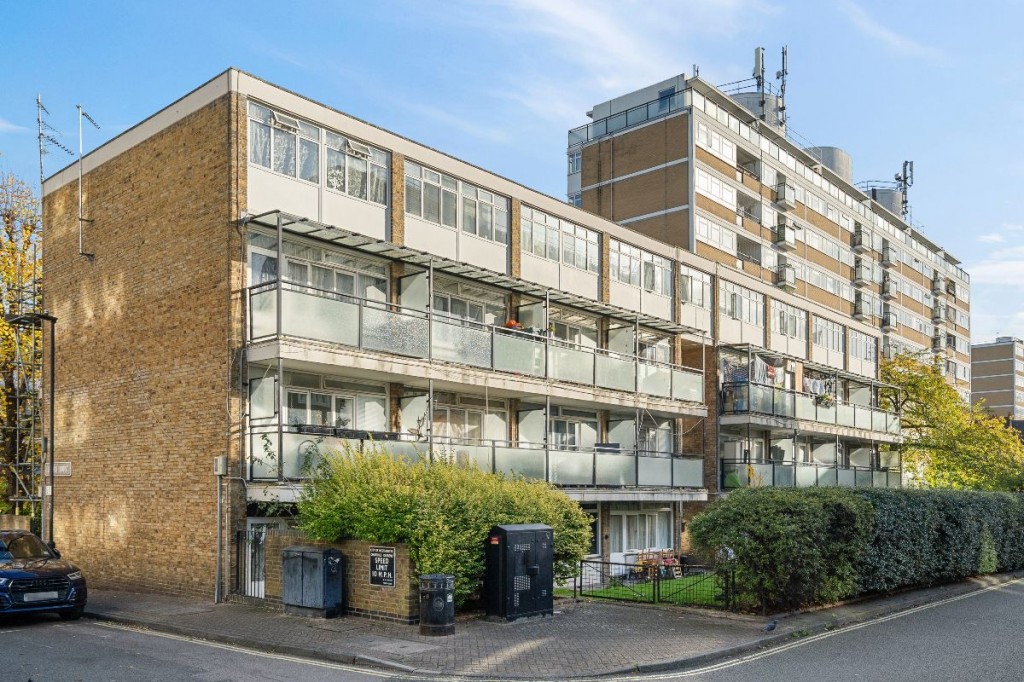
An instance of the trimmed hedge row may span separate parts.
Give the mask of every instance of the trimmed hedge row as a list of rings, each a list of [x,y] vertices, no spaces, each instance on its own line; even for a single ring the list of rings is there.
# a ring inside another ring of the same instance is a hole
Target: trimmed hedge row
[[[962,580],[973,575],[1024,568],[1024,498],[1019,494],[945,490],[807,489],[758,488],[735,491],[692,520],[689,527],[693,544],[702,551],[730,558],[728,569],[735,572],[736,590],[750,603],[771,610],[795,608],[810,604],[827,603],[859,594],[883,592]]]

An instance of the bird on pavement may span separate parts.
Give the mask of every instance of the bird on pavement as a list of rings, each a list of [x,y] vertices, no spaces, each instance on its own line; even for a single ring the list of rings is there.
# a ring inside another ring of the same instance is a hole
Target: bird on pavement
[[[775,630],[778,624],[777,620],[773,619],[761,629],[764,632],[771,632]]]

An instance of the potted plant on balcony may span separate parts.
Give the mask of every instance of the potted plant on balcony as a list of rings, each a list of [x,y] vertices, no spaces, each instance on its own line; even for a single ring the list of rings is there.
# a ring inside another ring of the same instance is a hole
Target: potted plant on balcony
[[[815,398],[815,402],[817,406],[828,408],[834,407],[836,402],[835,398],[832,394],[828,393],[824,393],[816,396]]]

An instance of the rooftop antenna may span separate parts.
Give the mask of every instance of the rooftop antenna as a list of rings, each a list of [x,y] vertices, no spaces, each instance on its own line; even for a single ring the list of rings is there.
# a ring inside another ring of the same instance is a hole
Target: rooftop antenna
[[[79,154],[78,165],[79,175],[78,198],[79,209],[78,211],[79,233],[79,256],[83,256],[91,261],[95,259],[95,254],[84,252],[84,232],[83,227],[85,222],[92,222],[92,220],[84,218],[83,202],[83,117],[87,120],[99,131],[100,127],[92,117],[84,111],[82,105],[77,105],[79,128]]]
[[[57,136],[62,134],[44,119],[44,114],[49,117],[49,112],[45,107],[41,98],[41,94],[37,94],[37,119],[39,155],[40,187],[40,193],[42,193],[42,185],[44,178],[44,156],[49,153],[48,147],[54,147],[64,152],[70,156],[73,156],[73,152],[60,142]]]
[[[788,46],[782,46],[782,65],[780,70],[776,72],[776,77],[780,82],[779,107],[779,121],[780,127],[784,128],[786,123],[786,108],[785,104],[786,78],[788,74]]]
[[[766,120],[766,114],[765,107],[766,103],[764,91],[765,74],[764,57],[764,47],[756,47],[754,54],[754,63],[753,76],[756,81],[757,89],[760,96],[760,119]]]
[[[895,175],[897,190],[902,194],[901,217],[906,220],[910,211],[910,207],[908,193],[908,189],[913,185],[914,177],[914,161],[904,160],[902,168],[902,172]]]
[[[699,75],[699,65],[695,63],[693,65],[693,74],[695,78],[700,76]]]

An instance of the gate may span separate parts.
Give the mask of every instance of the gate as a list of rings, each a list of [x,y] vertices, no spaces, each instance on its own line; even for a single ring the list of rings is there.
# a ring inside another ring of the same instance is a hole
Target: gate
[[[582,560],[579,577],[574,581],[574,595],[596,598],[645,603],[663,603],[729,610],[735,607],[733,572],[700,565],[646,565],[627,563],[606,562],[598,560]]]
[[[236,531],[236,559],[235,592],[242,595],[261,599],[265,598],[266,560],[265,544],[268,527],[276,528],[276,524],[272,526],[258,526],[245,530]]]

